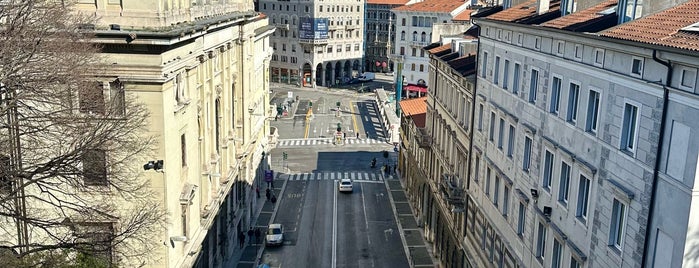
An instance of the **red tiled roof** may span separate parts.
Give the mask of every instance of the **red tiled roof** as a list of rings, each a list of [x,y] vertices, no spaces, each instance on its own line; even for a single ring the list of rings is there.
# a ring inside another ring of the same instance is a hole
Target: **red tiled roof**
[[[619,0],[608,0],[594,6],[590,8],[572,13],[549,21],[541,24],[542,26],[560,29],[562,29],[579,24],[592,21],[599,18],[606,16],[603,14],[599,14],[599,12],[612,8],[616,6]]]
[[[496,13],[487,17],[488,19],[502,21],[512,22],[516,22],[537,15],[537,0],[531,0],[504,10]],[[549,8],[550,9],[543,14],[554,12],[560,12],[560,1],[556,0],[550,0]]]
[[[465,10],[457,15],[451,20],[455,21],[470,21],[471,13],[474,10],[468,9]]]
[[[367,0],[367,4],[384,5],[404,5],[410,1],[411,0]]]
[[[391,9],[394,11],[409,11],[432,12],[450,12],[463,5],[468,3],[461,0],[426,0],[422,2],[418,2],[414,4],[398,7]]]
[[[432,54],[436,54],[436,53],[444,51],[449,50],[451,49],[451,45],[449,42],[448,44],[442,45],[428,50],[428,52]]]
[[[423,127],[425,126],[426,104],[427,97],[419,97],[421,98],[416,98],[404,100],[400,101],[399,105],[400,105],[403,114],[409,117],[411,117],[414,123],[418,127]]]
[[[688,0],[687,2],[660,12],[614,27],[601,33],[602,36],[645,43],[677,48],[695,51],[699,51],[699,32],[686,31],[681,29],[692,24],[699,22],[699,0]]]

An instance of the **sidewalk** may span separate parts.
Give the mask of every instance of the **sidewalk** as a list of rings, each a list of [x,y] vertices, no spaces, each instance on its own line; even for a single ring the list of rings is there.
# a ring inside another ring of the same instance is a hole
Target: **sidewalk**
[[[264,248],[265,235],[267,228],[275,213],[275,204],[265,198],[265,194],[261,193],[261,196],[253,212],[252,219],[251,221],[254,223],[253,228],[259,228],[262,234],[258,242],[246,237],[246,244],[242,249],[238,248],[236,250],[224,263],[223,267],[256,268],[260,257]],[[274,184],[273,193],[280,199],[280,195],[283,190],[283,186],[285,185],[285,181],[275,179]]]

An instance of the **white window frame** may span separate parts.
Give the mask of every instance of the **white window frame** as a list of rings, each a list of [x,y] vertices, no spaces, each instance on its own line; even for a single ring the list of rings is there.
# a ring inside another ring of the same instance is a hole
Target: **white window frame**
[[[531,156],[533,144],[533,139],[527,135],[525,135],[524,147],[523,156],[522,169],[526,172],[528,173],[531,167]]]
[[[509,124],[508,135],[508,141],[507,156],[511,158],[512,158],[514,153],[514,149],[516,134],[516,128],[514,124]]]
[[[569,202],[570,182],[572,175],[572,165],[567,163],[564,159],[563,161],[562,159],[560,167],[558,197],[558,201],[563,207],[567,208]],[[564,167],[567,166],[567,176],[564,172]]]
[[[512,92],[513,94],[518,95],[520,90],[522,73],[522,64],[519,62],[515,62],[515,64],[513,67],[513,75]]]
[[[541,221],[539,221],[537,229],[536,242],[536,246],[535,251],[537,259],[541,260],[542,262],[545,258],[546,248],[547,230],[547,226]]]
[[[691,91],[693,91],[695,86],[696,86],[697,80],[697,69],[684,67],[680,67],[680,73],[679,88]],[[693,73],[693,77],[689,77],[692,78],[691,81],[692,84],[687,85],[686,83],[685,85],[685,76],[689,73]]]
[[[526,224],[526,212],[527,204],[521,201],[519,202],[518,211],[517,234],[522,238],[524,235],[525,228]]]
[[[528,101],[531,103],[536,103],[537,97],[537,93],[539,84],[539,80],[540,70],[537,68],[532,67],[530,70],[530,74],[529,89]],[[536,75],[533,74],[536,72]]]
[[[560,41],[556,41],[556,50],[555,54],[558,56],[563,56],[565,52],[565,41],[558,40]]]
[[[634,56],[632,56],[631,64],[629,74],[634,77],[641,78],[643,74],[645,62],[645,58]],[[638,73],[635,71],[638,71],[634,69],[634,63],[635,61],[639,61],[640,62],[639,66]]]
[[[578,174],[578,185],[576,211],[576,217],[586,223],[588,217],[589,211],[590,196],[592,185],[592,177],[586,174]],[[582,190],[582,186],[583,179],[585,179],[587,188]]]
[[[489,130],[489,137],[488,137],[490,142],[494,142],[495,130],[495,123],[496,115],[495,111],[491,111],[490,123]]]
[[[523,42],[523,34],[521,33],[517,33],[517,37],[516,44],[520,46],[522,46]]]
[[[559,241],[555,236],[553,239],[552,251],[551,262],[551,268],[561,268],[561,265],[564,248],[563,243]]]
[[[507,89],[509,85],[509,72],[510,74],[509,68],[510,64],[510,60],[506,59],[504,60],[503,73],[503,78],[502,87],[503,89]]]
[[[627,222],[628,206],[627,202],[625,202],[615,197],[612,203],[612,212],[610,216],[610,224],[609,241],[609,245],[614,247],[620,251],[623,249],[626,226]]]
[[[605,58],[605,50],[600,48],[596,48],[594,52],[593,66],[602,67],[604,66]],[[601,55],[601,60],[600,58]]]
[[[574,125],[576,125],[578,117],[579,102],[580,96],[581,82],[571,80],[569,84],[567,108],[566,121]],[[574,90],[574,86],[576,86],[576,90]]]
[[[499,67],[500,63],[501,57],[498,55],[495,56],[494,69],[493,80],[493,84],[497,85],[499,84],[500,66]]]
[[[542,45],[541,43],[542,43],[541,37],[537,36],[536,36],[534,40],[535,41],[534,46],[534,47],[536,50],[540,50]]]
[[[481,66],[481,76],[482,78],[486,78],[487,76],[487,64],[489,52],[488,51],[484,51],[483,54],[483,58]]]
[[[558,75],[553,75],[551,81],[551,96],[549,104],[549,112],[558,115],[560,112],[560,103],[561,93],[562,83],[563,81],[562,76]],[[559,81],[557,89],[556,87],[556,81]]]
[[[586,119],[586,131],[591,133],[596,134],[599,126],[599,117],[600,113],[599,112],[601,104],[601,90],[596,89],[591,87],[588,92],[588,99]],[[596,102],[593,102],[592,96],[597,95]]]
[[[640,103],[627,99],[625,99],[623,108],[622,113],[620,128],[620,141],[619,145],[621,150],[629,152],[635,154],[638,142],[638,133],[641,110],[642,107]],[[636,108],[635,120],[633,118],[633,126],[630,127],[626,126],[628,120],[632,120],[631,118],[627,118],[626,110],[628,106],[632,106]],[[634,138],[632,142],[628,142],[630,138]]]
[[[504,138],[505,132],[504,134],[505,126],[505,118],[501,117],[500,116],[498,134],[498,139],[497,143],[498,147],[502,152],[503,150]]]
[[[575,46],[574,55],[573,55],[575,60],[580,61],[582,61],[583,57],[584,49],[583,51],[584,47],[580,44],[576,44]]]
[[[554,172],[553,172],[555,165],[555,161],[556,157],[552,149],[551,151],[548,147],[544,147],[544,153],[542,159],[542,166],[541,170],[542,170],[541,176],[542,180],[541,184],[543,189],[550,193],[551,191]],[[547,156],[551,154],[550,163],[548,161]]]

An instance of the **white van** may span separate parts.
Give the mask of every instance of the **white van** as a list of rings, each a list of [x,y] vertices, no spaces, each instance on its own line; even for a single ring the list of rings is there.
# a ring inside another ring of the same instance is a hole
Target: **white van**
[[[358,77],[358,79],[359,81],[364,82],[373,81],[375,78],[375,73],[370,72],[366,72],[362,74]]]

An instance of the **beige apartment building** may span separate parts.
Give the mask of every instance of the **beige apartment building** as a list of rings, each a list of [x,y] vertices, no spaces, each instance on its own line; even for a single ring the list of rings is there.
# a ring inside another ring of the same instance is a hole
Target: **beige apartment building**
[[[269,106],[269,63],[272,54],[269,37],[275,29],[269,26],[265,15],[255,12],[252,1],[239,0],[209,1],[147,0],[77,0],[77,10],[99,18],[93,28],[96,34],[93,41],[104,46],[101,55],[108,65],[108,77],[101,78],[106,86],[117,82],[127,94],[146,104],[150,111],[148,134],[156,137],[156,151],[144,158],[163,161],[163,169],[158,172],[147,170],[141,174],[149,179],[167,216],[165,228],[157,231],[163,245],[154,251],[146,267],[221,267],[225,258],[237,251],[237,233],[251,225],[252,208],[256,206],[255,187],[262,187],[261,176],[268,167],[268,139],[270,131],[267,119],[273,110]],[[118,263],[122,267],[133,267],[128,263]],[[146,163],[132,163],[137,167]],[[105,98],[110,95],[106,87]]]

